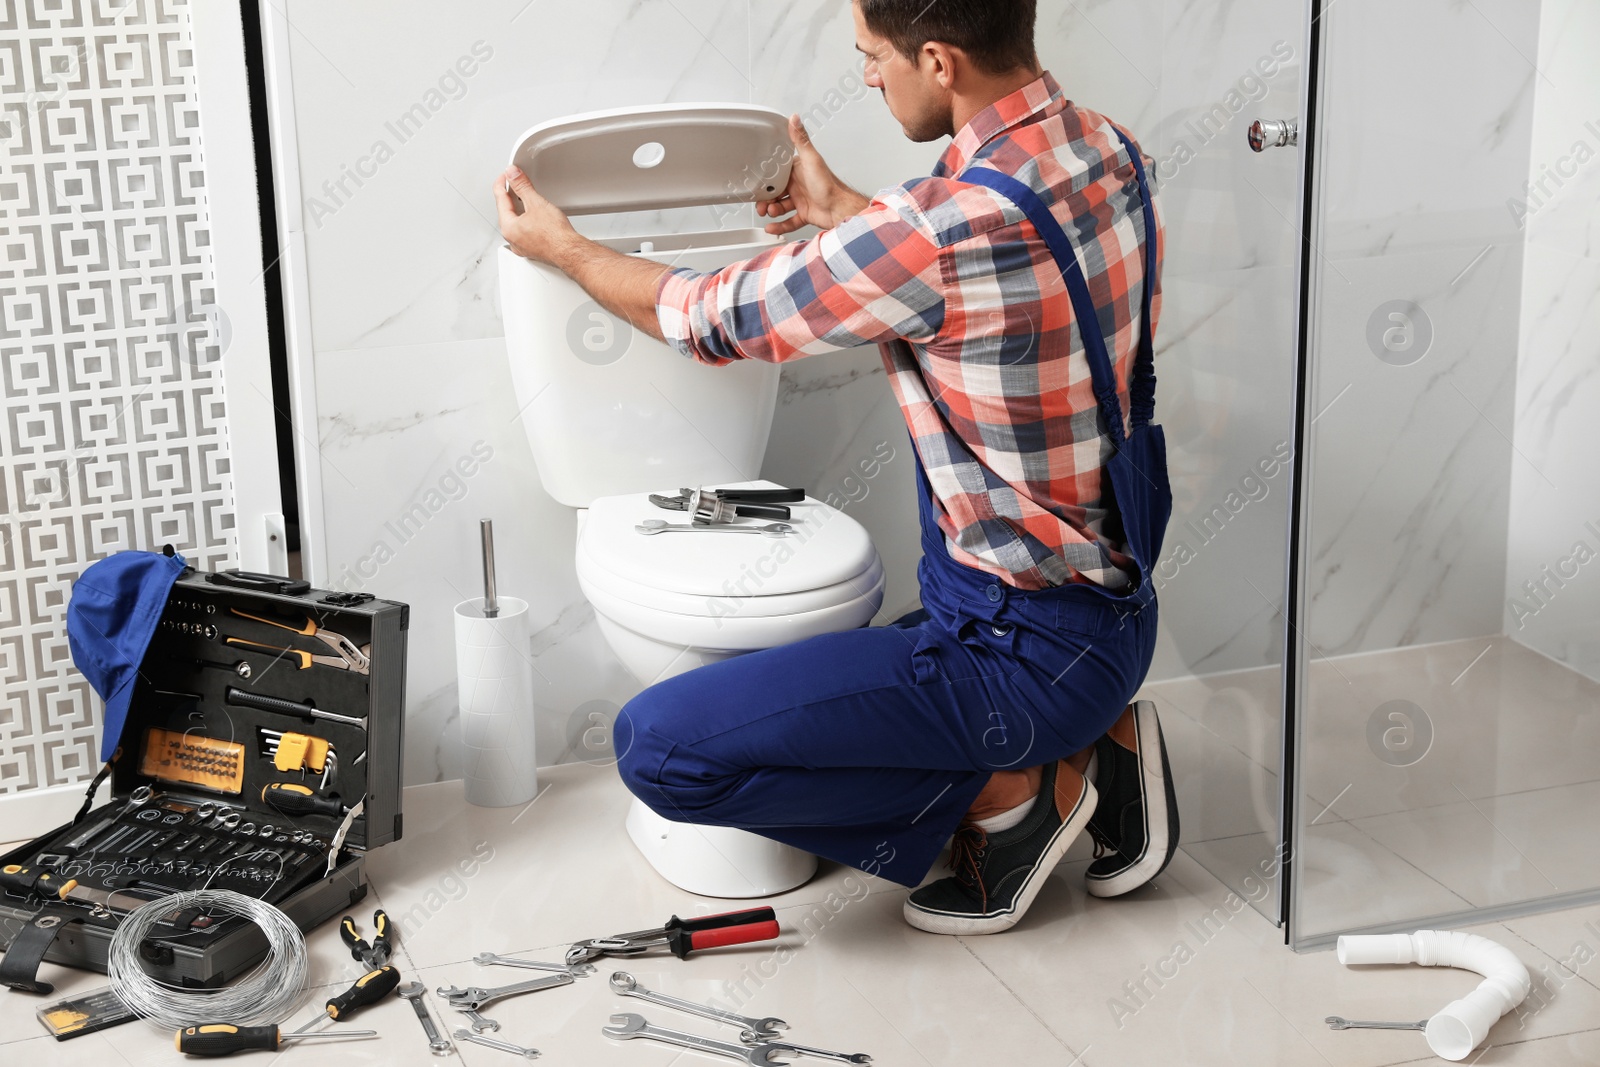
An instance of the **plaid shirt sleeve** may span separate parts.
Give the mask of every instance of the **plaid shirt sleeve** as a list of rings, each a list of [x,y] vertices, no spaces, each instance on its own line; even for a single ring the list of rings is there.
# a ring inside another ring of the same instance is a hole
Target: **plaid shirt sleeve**
[[[899,188],[879,195],[868,210],[806,241],[781,244],[751,259],[705,275],[681,267],[664,275],[657,289],[658,320],[668,344],[705,365],[723,365],[742,358],[778,363],[820,352],[900,339],[923,343],[932,339],[943,325],[945,302],[941,284],[940,252],[917,208]]]

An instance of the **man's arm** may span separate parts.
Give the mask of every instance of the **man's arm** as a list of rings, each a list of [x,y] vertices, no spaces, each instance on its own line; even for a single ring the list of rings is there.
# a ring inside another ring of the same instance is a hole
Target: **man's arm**
[[[511,249],[523,257],[555,267],[565,273],[605,309],[658,341],[664,339],[656,314],[656,293],[662,276],[670,268],[649,260],[619,253],[577,233],[564,213],[539,194],[521,170],[513,166],[496,179],[495,190],[501,231]]]
[[[667,267],[642,258],[616,252],[575,232],[565,214],[538,193],[520,169],[511,166],[496,179],[494,189],[501,231],[514,253],[553,266],[569,276],[605,309],[657,340],[665,340],[657,316],[656,295]],[[756,205],[760,216],[777,219],[765,228],[774,235],[788,234],[809,224],[827,230],[868,208],[869,200],[837,179],[812,143],[798,114],[790,118],[790,134],[795,150],[790,180],[783,197]]]

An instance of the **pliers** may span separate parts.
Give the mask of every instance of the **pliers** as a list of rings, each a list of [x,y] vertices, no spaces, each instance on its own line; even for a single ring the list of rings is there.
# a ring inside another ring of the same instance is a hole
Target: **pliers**
[[[350,950],[353,958],[363,963],[371,970],[380,969],[388,963],[392,949],[389,918],[381,908],[374,912],[375,935],[370,943],[362,938],[356,927],[353,917],[347,915],[340,920],[340,937]]]
[[[343,635],[320,628],[308,614],[302,627],[232,608],[232,614],[294,633],[302,636],[313,637],[328,645],[338,653],[337,657],[315,655],[306,651],[290,648],[283,648],[234,637],[226,638],[226,644],[261,648],[294,656],[299,659],[301,669],[308,669],[313,663],[347,670],[361,674],[370,674],[370,645],[360,649]]]
[[[686,512],[694,525],[706,525],[729,522],[738,517],[788,521],[792,516],[791,509],[782,505],[805,502],[805,489],[692,489],[683,488],[678,496],[650,495],[651,502],[662,509]]]
[[[684,920],[674,915],[663,927],[576,942],[567,952],[565,960],[568,965],[593,961],[606,956],[625,957],[641,954],[652,948],[665,946],[680,959],[687,959],[692,951],[775,939],[781,933],[774,910],[768,906],[745,911],[726,913]]]

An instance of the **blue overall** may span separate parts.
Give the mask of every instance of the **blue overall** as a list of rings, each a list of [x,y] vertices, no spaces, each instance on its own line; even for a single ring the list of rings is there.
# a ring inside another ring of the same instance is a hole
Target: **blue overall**
[[[1106,429],[1116,450],[1103,472],[1138,579],[1125,595],[1082,583],[1024,592],[950,558],[920,461],[917,468],[923,556],[918,567],[923,608],[886,626],[829,634],[705,666],[650,687],[623,708],[614,735],[623,780],[652,810],[673,821],[741,828],[910,887],[919,884],[993,772],[1039,766],[1081,751],[1106,732],[1139,688],[1151,663],[1157,632],[1157,603],[1150,579],[1171,510],[1163,430],[1153,424],[1155,380],[1151,336],[1151,301],[1155,286],[1155,220],[1142,159],[1126,135],[1121,136],[1137,170],[1145,220],[1144,326],[1130,381],[1130,430],[1125,434],[1115,376],[1093,301],[1069,238],[1037,195],[1018,180],[981,165],[967,170],[963,180],[984,185],[1025,211],[1064,273]]]

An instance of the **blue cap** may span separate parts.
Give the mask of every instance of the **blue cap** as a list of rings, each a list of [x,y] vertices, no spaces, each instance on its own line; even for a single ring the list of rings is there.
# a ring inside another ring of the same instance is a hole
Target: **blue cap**
[[[171,587],[188,566],[181,555],[128,550],[119,552],[89,565],[73,585],[66,614],[69,647],[74,664],[104,701],[106,713],[101,748],[101,762],[108,761],[119,743],[140,666],[165,607]]]

